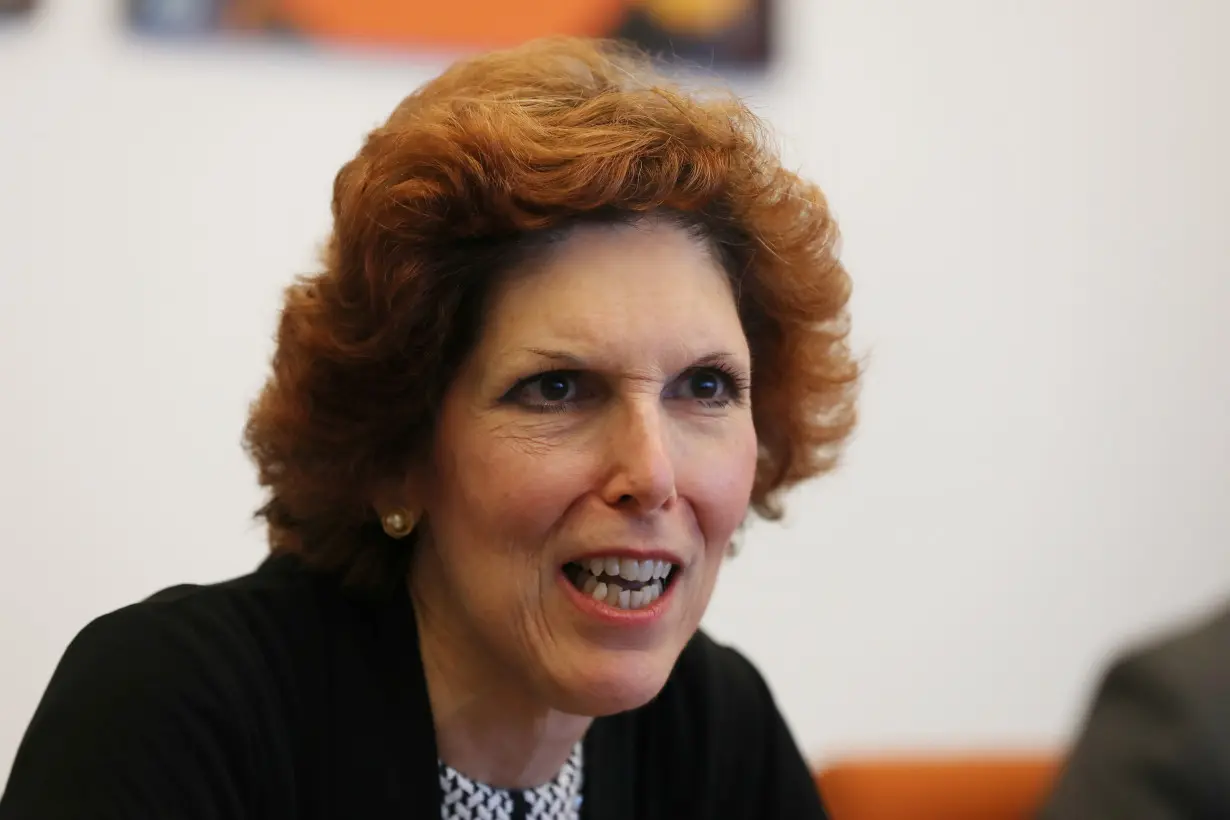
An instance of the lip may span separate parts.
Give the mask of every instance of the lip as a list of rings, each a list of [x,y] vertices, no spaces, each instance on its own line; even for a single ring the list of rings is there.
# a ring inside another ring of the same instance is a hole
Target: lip
[[[567,578],[561,566],[557,573],[557,583],[561,585],[565,594],[583,613],[609,625],[628,627],[641,627],[653,624],[662,617],[673,600],[674,594],[679,582],[673,582],[665,588],[661,596],[647,607],[636,609],[621,609],[595,600],[592,596],[586,595]],[[590,557],[621,555],[615,552],[592,553]],[[656,555],[648,553],[628,553],[629,557],[633,555],[643,555],[646,559],[651,558],[658,559]],[[661,560],[668,560],[666,554],[662,554]],[[681,572],[677,563],[675,572]]]
[[[583,565],[594,558],[602,557],[631,558],[635,560],[659,560],[666,561],[672,564],[678,569],[683,569],[685,562],[678,554],[666,550],[656,549],[646,549],[620,548],[614,548],[593,550],[570,558],[564,563],[575,563]]]

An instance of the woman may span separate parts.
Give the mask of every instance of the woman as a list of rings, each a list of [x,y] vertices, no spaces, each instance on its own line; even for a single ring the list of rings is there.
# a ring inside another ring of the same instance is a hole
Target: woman
[[[762,679],[746,660],[697,631],[725,554],[750,509],[774,519],[782,490],[827,469],[852,424],[855,369],[843,342],[849,281],[835,255],[836,231],[820,192],[781,167],[748,112],[733,99],[691,97],[654,76],[642,58],[607,44],[555,39],[462,62],[405,100],[336,177],[333,232],[321,272],[288,289],[270,379],[252,410],[245,438],[270,498],[263,510],[274,553],[255,573],[220,585],[177,587],[91,623],[69,647],[23,740],[0,811],[0,818],[282,818],[539,817],[561,818],[824,817],[807,768]]]

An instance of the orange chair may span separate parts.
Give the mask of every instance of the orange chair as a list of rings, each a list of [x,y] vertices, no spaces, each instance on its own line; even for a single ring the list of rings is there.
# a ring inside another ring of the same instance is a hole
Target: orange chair
[[[853,760],[835,763],[816,774],[816,781],[833,820],[1030,820],[1041,806],[1058,770],[1060,761],[1057,755],[984,755],[953,757],[911,757]]]

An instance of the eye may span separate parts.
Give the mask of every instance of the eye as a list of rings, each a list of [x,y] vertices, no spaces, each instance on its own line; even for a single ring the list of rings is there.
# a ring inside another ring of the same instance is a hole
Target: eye
[[[687,388],[691,393],[691,397],[699,399],[708,399],[721,398],[725,385],[721,377],[716,372],[709,370],[699,370],[691,373],[686,382]]]
[[[546,410],[564,409],[587,397],[579,374],[571,371],[551,371],[533,376],[522,381],[508,394],[507,399],[531,408]]]
[[[671,394],[672,398],[698,401],[707,406],[724,406],[741,397],[743,390],[741,383],[731,374],[717,367],[702,367],[691,369],[683,374]]]

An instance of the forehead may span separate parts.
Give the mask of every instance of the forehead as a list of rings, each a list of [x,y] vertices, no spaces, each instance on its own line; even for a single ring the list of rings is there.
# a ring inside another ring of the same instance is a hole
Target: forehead
[[[493,293],[480,347],[490,352],[517,345],[570,344],[596,349],[577,351],[594,353],[624,346],[634,348],[645,343],[671,343],[689,348],[736,347],[735,338],[742,342],[742,330],[729,278],[706,244],[682,228],[661,220],[625,225],[581,226],[511,275]]]

